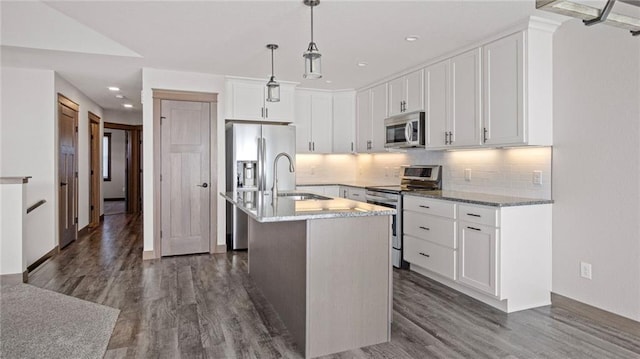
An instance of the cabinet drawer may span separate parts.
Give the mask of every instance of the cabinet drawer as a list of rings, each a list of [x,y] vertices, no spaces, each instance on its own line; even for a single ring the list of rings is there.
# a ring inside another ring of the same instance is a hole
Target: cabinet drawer
[[[489,207],[485,207],[464,205],[458,205],[458,219],[469,222],[495,227],[499,227],[499,217],[497,212],[498,210],[494,208]]]
[[[420,239],[409,236],[404,236],[404,260],[420,267],[430,270],[453,280],[456,280],[456,251],[450,248],[445,247]]]
[[[455,219],[455,204],[450,202],[431,199],[413,196],[403,196],[403,209],[421,213],[435,215]]]
[[[420,214],[408,211],[403,211],[403,233],[426,240],[454,249],[457,247],[455,221],[451,219],[428,215]]]

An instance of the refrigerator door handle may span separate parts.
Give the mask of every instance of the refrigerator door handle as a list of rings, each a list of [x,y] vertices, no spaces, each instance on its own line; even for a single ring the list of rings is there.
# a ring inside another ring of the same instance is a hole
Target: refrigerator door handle
[[[262,149],[262,156],[259,160],[260,163],[262,163],[261,177],[262,183],[262,191],[266,191],[267,190],[266,177],[265,173],[266,159],[266,140],[263,136],[261,139]]]
[[[258,144],[257,148],[258,150],[257,156],[258,162],[258,166],[256,176],[258,190],[261,191],[263,190],[262,180],[263,176],[263,163],[262,159],[263,157],[262,138],[258,136],[257,142],[258,140]]]

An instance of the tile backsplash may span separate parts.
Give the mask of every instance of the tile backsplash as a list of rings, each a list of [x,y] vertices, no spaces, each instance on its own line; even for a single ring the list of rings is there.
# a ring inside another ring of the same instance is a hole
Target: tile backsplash
[[[480,193],[551,199],[551,172],[552,150],[550,147],[464,150],[458,151],[437,151],[409,150],[405,152],[393,153],[346,155],[297,155],[297,183],[347,183],[355,181],[383,185],[399,183],[399,172],[400,166],[412,164],[441,164],[443,168],[443,189]],[[533,184],[534,171],[540,171],[541,184]],[[465,170],[469,172],[469,178],[465,179]]]

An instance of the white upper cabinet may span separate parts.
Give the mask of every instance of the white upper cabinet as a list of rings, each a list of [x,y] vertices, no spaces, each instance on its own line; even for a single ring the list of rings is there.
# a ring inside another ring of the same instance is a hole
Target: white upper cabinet
[[[451,60],[450,68],[451,84],[451,126],[449,130],[449,143],[456,146],[475,146],[480,145],[481,105],[481,49],[477,48],[454,57]]]
[[[332,129],[333,119],[333,115],[332,94],[322,91],[297,90],[295,96],[295,119],[294,123],[296,126],[296,148],[298,153],[332,153],[332,139],[333,133]]]
[[[333,153],[350,153],[355,152],[355,143],[356,99],[356,95],[355,91],[341,91],[333,93]]]
[[[371,102],[370,98],[371,90],[366,90],[356,93],[356,127],[357,131],[356,142],[356,151],[359,153],[369,152],[371,148],[372,131],[371,112]]]
[[[387,106],[387,84],[385,83],[371,88],[371,117],[372,135],[370,149],[368,152],[384,152],[385,150],[384,143],[385,145],[385,135],[384,120],[388,117]]]
[[[449,60],[445,60],[425,68],[424,72],[425,84],[425,96],[426,142],[425,144],[427,148],[445,148],[448,144],[450,127],[449,106]]]
[[[392,116],[407,112],[411,112],[425,109],[424,108],[424,74],[423,70],[418,70],[401,77],[388,82],[389,116]]]
[[[483,127],[483,143],[488,145],[511,144],[519,144],[524,143],[524,51],[524,38],[525,34],[521,32],[501,39],[488,44],[483,47],[483,92],[484,96]]]
[[[258,120],[284,122],[292,122],[294,115],[294,93],[295,85],[282,83],[280,84],[280,102],[266,102],[266,80],[258,80],[229,78],[226,82],[227,99],[226,106],[227,110],[226,119]]]

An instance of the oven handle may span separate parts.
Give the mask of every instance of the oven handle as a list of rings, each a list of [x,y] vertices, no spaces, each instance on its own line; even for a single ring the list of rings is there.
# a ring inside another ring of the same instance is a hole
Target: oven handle
[[[398,208],[397,207],[396,203],[392,202],[380,202],[375,200],[367,199],[365,203],[377,205],[394,209]]]
[[[411,135],[413,132],[413,126],[411,121],[408,121],[405,126],[405,135],[406,143],[410,144],[412,141]]]
[[[366,194],[365,198],[366,200],[370,200],[378,202],[389,203],[397,203],[398,201],[394,199],[390,199],[386,197],[381,197],[368,194]]]

